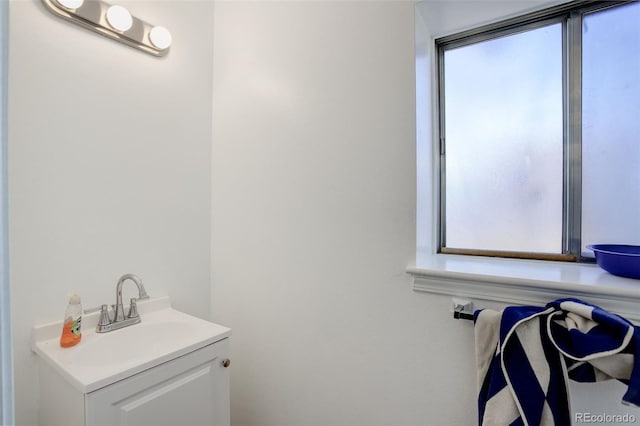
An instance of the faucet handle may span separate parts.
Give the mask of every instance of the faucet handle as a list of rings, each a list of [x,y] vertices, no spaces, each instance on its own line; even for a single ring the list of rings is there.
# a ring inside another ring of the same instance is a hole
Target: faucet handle
[[[98,321],[98,326],[105,326],[110,324],[111,320],[108,311],[108,306],[104,303],[101,307],[100,316],[99,323]]]
[[[116,304],[113,308],[114,312],[113,322],[119,322],[124,320],[125,319],[124,314],[124,308],[122,303],[121,302]]]
[[[131,298],[130,303],[129,314],[128,312],[127,318],[138,318],[139,316],[137,309],[137,307],[136,298]]]

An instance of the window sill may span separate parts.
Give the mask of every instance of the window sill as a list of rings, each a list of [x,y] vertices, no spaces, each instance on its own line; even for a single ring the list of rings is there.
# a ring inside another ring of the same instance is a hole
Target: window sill
[[[562,262],[491,258],[455,255],[436,254],[417,257],[416,265],[407,268],[407,273],[413,277],[413,290],[423,292],[518,305],[543,305],[553,300],[564,297],[574,297],[599,306],[633,321],[640,321],[640,280],[619,277],[609,274],[594,264],[582,264]],[[483,307],[477,303],[477,308]]]

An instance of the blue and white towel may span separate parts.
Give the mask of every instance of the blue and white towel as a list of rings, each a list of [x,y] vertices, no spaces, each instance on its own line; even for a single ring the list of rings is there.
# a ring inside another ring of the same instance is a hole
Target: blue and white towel
[[[487,309],[475,312],[476,363],[478,378],[479,425],[570,425],[571,421],[568,387],[568,378],[584,383],[615,378],[628,385],[622,403],[640,406],[640,329],[625,319],[577,299],[566,298],[554,301],[543,307],[526,306],[508,307],[500,312]]]

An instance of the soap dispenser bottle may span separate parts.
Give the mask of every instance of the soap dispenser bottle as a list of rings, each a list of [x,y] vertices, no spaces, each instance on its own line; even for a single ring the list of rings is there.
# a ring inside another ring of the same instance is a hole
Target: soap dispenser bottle
[[[65,313],[62,332],[60,340],[60,346],[64,348],[71,347],[79,343],[81,339],[81,322],[82,310],[80,296],[74,293],[70,298]]]

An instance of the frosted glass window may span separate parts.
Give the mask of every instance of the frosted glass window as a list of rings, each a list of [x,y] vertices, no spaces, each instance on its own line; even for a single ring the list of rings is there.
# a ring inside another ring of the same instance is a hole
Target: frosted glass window
[[[594,255],[586,245],[604,243],[640,245],[640,79],[640,2],[571,2],[436,40],[438,51],[440,174],[440,251],[450,253],[563,260],[584,260]]]
[[[444,71],[445,207],[444,222],[445,246],[449,248],[555,253],[563,252],[563,73],[562,24],[558,23],[523,32],[444,51]]]
[[[582,136],[583,163],[582,186],[582,240],[583,254],[593,256],[584,246],[588,244],[605,243],[640,244],[640,15],[640,3],[631,3],[619,7],[585,15],[582,28],[583,43]]]

